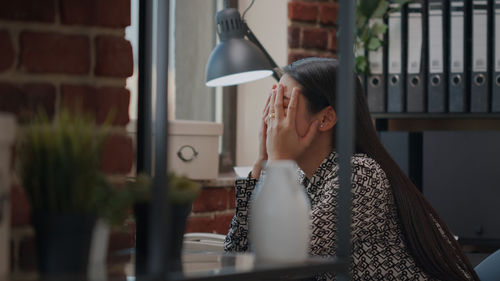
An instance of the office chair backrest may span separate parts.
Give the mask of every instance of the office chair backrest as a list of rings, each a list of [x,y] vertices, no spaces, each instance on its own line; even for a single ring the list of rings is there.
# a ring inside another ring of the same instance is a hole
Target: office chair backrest
[[[500,280],[500,250],[497,250],[497,251],[490,255],[475,267],[475,270],[477,274],[481,281],[491,281]]]

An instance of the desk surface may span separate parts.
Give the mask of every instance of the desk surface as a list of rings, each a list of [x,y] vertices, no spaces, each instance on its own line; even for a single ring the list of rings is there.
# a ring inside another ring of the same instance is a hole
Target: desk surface
[[[294,279],[313,276],[316,273],[331,271],[344,272],[347,268],[344,262],[337,258],[329,259],[318,258],[314,257],[300,263],[277,264],[263,263],[257,262],[252,254],[226,254],[218,252],[201,251],[183,252],[182,261],[183,272],[174,272],[169,274],[168,280],[236,280],[240,281],[249,280],[257,280]],[[77,281],[81,280],[96,281],[107,281],[124,280],[128,281],[143,280],[150,280],[152,278],[139,276],[136,278],[134,271],[134,258],[132,261],[123,265],[124,276],[118,277],[109,277],[106,264],[89,265],[89,271],[87,276],[44,276],[42,279],[39,275],[19,276],[11,276],[9,281],[33,281],[37,280],[50,281],[56,281],[66,280]]]

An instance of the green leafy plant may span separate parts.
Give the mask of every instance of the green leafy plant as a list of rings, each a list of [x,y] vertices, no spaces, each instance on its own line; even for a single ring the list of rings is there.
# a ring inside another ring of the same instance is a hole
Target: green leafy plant
[[[201,184],[193,181],[189,179],[185,176],[177,175],[173,173],[168,173],[168,178],[170,190],[170,201],[174,204],[180,205],[190,203],[194,201],[198,197],[201,192]]]
[[[198,197],[201,192],[201,184],[191,180],[186,177],[170,172],[167,176],[168,183],[170,194],[170,202],[175,205],[181,205],[191,203]],[[137,203],[143,203],[151,201],[152,182],[151,178],[145,174],[139,174],[135,179],[127,184],[127,187],[129,198]]]
[[[367,56],[359,50],[370,51],[376,51],[385,44],[383,36],[387,31],[387,25],[382,21],[372,21],[375,19],[386,19],[390,13],[401,9],[403,6],[411,0],[397,0],[393,1],[397,4],[397,8],[391,8],[389,0],[358,0],[356,10],[356,33],[355,40],[355,68],[357,73],[362,74],[370,74],[370,68]]]
[[[41,109],[28,126],[17,144],[18,171],[32,207],[32,211],[55,214],[88,214],[107,217],[110,213],[110,202],[114,201],[115,192],[100,169],[100,158],[109,129],[107,125],[97,126],[91,116],[72,112],[64,108],[52,121]]]

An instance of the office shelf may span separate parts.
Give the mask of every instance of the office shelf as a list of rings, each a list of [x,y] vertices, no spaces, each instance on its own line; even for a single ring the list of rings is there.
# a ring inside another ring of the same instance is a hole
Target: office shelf
[[[500,113],[429,113],[426,112],[422,113],[371,113],[372,119],[500,119]]]

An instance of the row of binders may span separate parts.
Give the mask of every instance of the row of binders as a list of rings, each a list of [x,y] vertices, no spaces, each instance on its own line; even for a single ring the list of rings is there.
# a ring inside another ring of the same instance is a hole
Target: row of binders
[[[437,113],[454,112],[458,113],[471,112],[479,113],[500,112],[500,0],[414,0],[398,11],[391,12],[386,20],[388,31],[385,38],[387,43],[377,51],[368,52],[371,74],[363,78],[366,86],[368,104],[371,112],[376,113],[422,112]],[[391,7],[397,7],[397,3],[391,3]],[[383,19],[374,19],[374,23]]]

